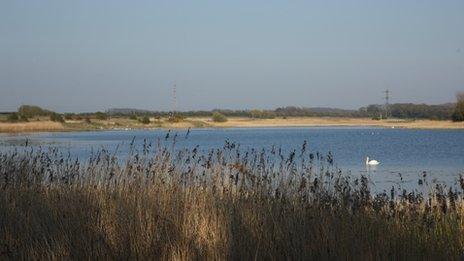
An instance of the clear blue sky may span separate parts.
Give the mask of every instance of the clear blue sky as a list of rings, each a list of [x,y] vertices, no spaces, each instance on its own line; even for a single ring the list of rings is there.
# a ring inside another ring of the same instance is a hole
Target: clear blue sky
[[[92,111],[115,107],[130,107],[159,110],[168,110],[171,106],[171,85],[177,84],[179,109],[246,108],[272,108],[286,105],[355,108],[363,105],[382,102],[382,91],[388,87],[392,92],[392,102],[410,102],[443,103],[453,101],[456,92],[464,89],[464,1],[416,1],[400,0],[378,1],[176,1],[14,0],[1,0],[0,5],[0,111],[13,110],[22,104],[34,104],[60,111]]]

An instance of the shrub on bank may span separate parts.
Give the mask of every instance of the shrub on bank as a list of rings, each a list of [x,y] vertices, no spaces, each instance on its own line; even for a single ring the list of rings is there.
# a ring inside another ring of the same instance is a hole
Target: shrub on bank
[[[28,117],[24,115],[20,115],[20,117],[19,117],[21,122],[29,122],[29,121]]]
[[[464,121],[464,92],[462,93],[458,93],[457,96],[457,101],[456,106],[454,112],[452,116],[452,120],[456,122],[460,122]]]
[[[266,110],[260,110],[254,109],[249,112],[251,118],[262,119],[274,119],[276,115],[274,111]]]
[[[8,115],[7,120],[9,122],[18,122],[19,120],[19,115],[16,113],[12,113]]]
[[[106,113],[100,112],[96,112],[95,114],[95,118],[99,120],[106,120],[108,119],[108,115]]]
[[[29,120],[25,115],[21,115],[17,113],[11,113],[13,114],[9,114],[7,118],[7,121],[11,123],[20,122],[28,122]]]
[[[30,105],[23,105],[19,107],[18,110],[19,115],[22,115],[28,118],[31,118],[39,116],[47,116],[51,114],[52,112],[48,110],[46,110],[38,106]]]
[[[138,120],[143,124],[150,124],[150,118],[147,116],[145,116],[140,119]]]
[[[214,112],[212,116],[212,121],[215,122],[227,122],[227,120],[228,120],[226,116],[221,113],[217,112]]]
[[[73,120],[74,116],[74,113],[65,113],[64,116],[65,120]]]
[[[173,123],[177,123],[183,121],[185,118],[182,114],[178,113],[173,113],[173,115],[170,115],[168,119],[169,122]]]
[[[57,113],[54,112],[50,114],[50,120],[56,122],[61,122],[61,123],[65,122],[65,121],[62,116],[63,115],[61,115]]]

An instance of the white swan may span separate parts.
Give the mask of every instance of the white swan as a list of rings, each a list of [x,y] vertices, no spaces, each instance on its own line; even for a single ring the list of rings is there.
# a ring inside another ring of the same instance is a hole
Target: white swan
[[[372,166],[377,165],[378,165],[380,164],[381,163],[376,160],[369,160],[369,157],[366,157],[366,165]]]

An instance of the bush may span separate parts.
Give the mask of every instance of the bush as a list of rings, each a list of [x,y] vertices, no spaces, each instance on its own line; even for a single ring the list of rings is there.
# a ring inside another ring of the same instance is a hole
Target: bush
[[[149,124],[150,122],[150,120],[148,116],[144,116],[143,118],[139,120],[142,124]]]
[[[215,122],[226,122],[227,120],[226,116],[218,112],[214,112],[212,116],[212,120]]]
[[[11,113],[13,114],[9,114],[7,118],[7,121],[10,122],[14,123],[15,122],[27,122],[29,121],[27,117],[23,115],[21,115],[17,113]]]
[[[454,122],[460,122],[464,121],[464,116],[463,112],[459,111],[455,111],[453,114],[452,119]]]
[[[75,114],[70,113],[66,113],[64,116],[65,119],[68,120],[72,120],[74,115]]]
[[[129,117],[129,119],[133,120],[137,120],[137,116],[135,114],[131,114]]]
[[[452,120],[456,122],[460,122],[464,121],[464,93],[458,93],[457,96],[457,101],[456,106],[454,112],[452,116]]]
[[[53,112],[52,114],[51,112],[50,119],[51,121],[58,122],[64,122],[64,120],[62,116],[60,114]]]
[[[10,122],[15,122],[19,121],[19,115],[17,113],[13,113],[9,115],[8,114],[7,121]]]
[[[184,116],[178,113],[176,113],[172,115],[168,118],[169,123],[170,122],[175,123],[183,121],[185,118]]]
[[[20,115],[20,121],[24,122],[28,122],[29,121],[28,117],[27,117],[24,115]]]
[[[262,110],[257,110],[255,109],[250,111],[250,116],[251,118],[266,119],[271,119],[275,118],[275,113],[274,111]]]
[[[96,112],[95,114],[95,118],[99,120],[106,120],[108,119],[108,115],[106,113],[100,112]]]
[[[19,107],[18,112],[20,115],[24,115],[25,117],[30,118],[38,116],[47,116],[52,114],[52,112],[41,108],[42,107],[30,105],[23,105]]]

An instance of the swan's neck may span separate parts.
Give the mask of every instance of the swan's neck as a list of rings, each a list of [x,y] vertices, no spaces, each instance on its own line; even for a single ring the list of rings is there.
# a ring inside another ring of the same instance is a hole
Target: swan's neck
[[[366,160],[366,164],[370,163],[369,162],[369,157],[367,157]]]

